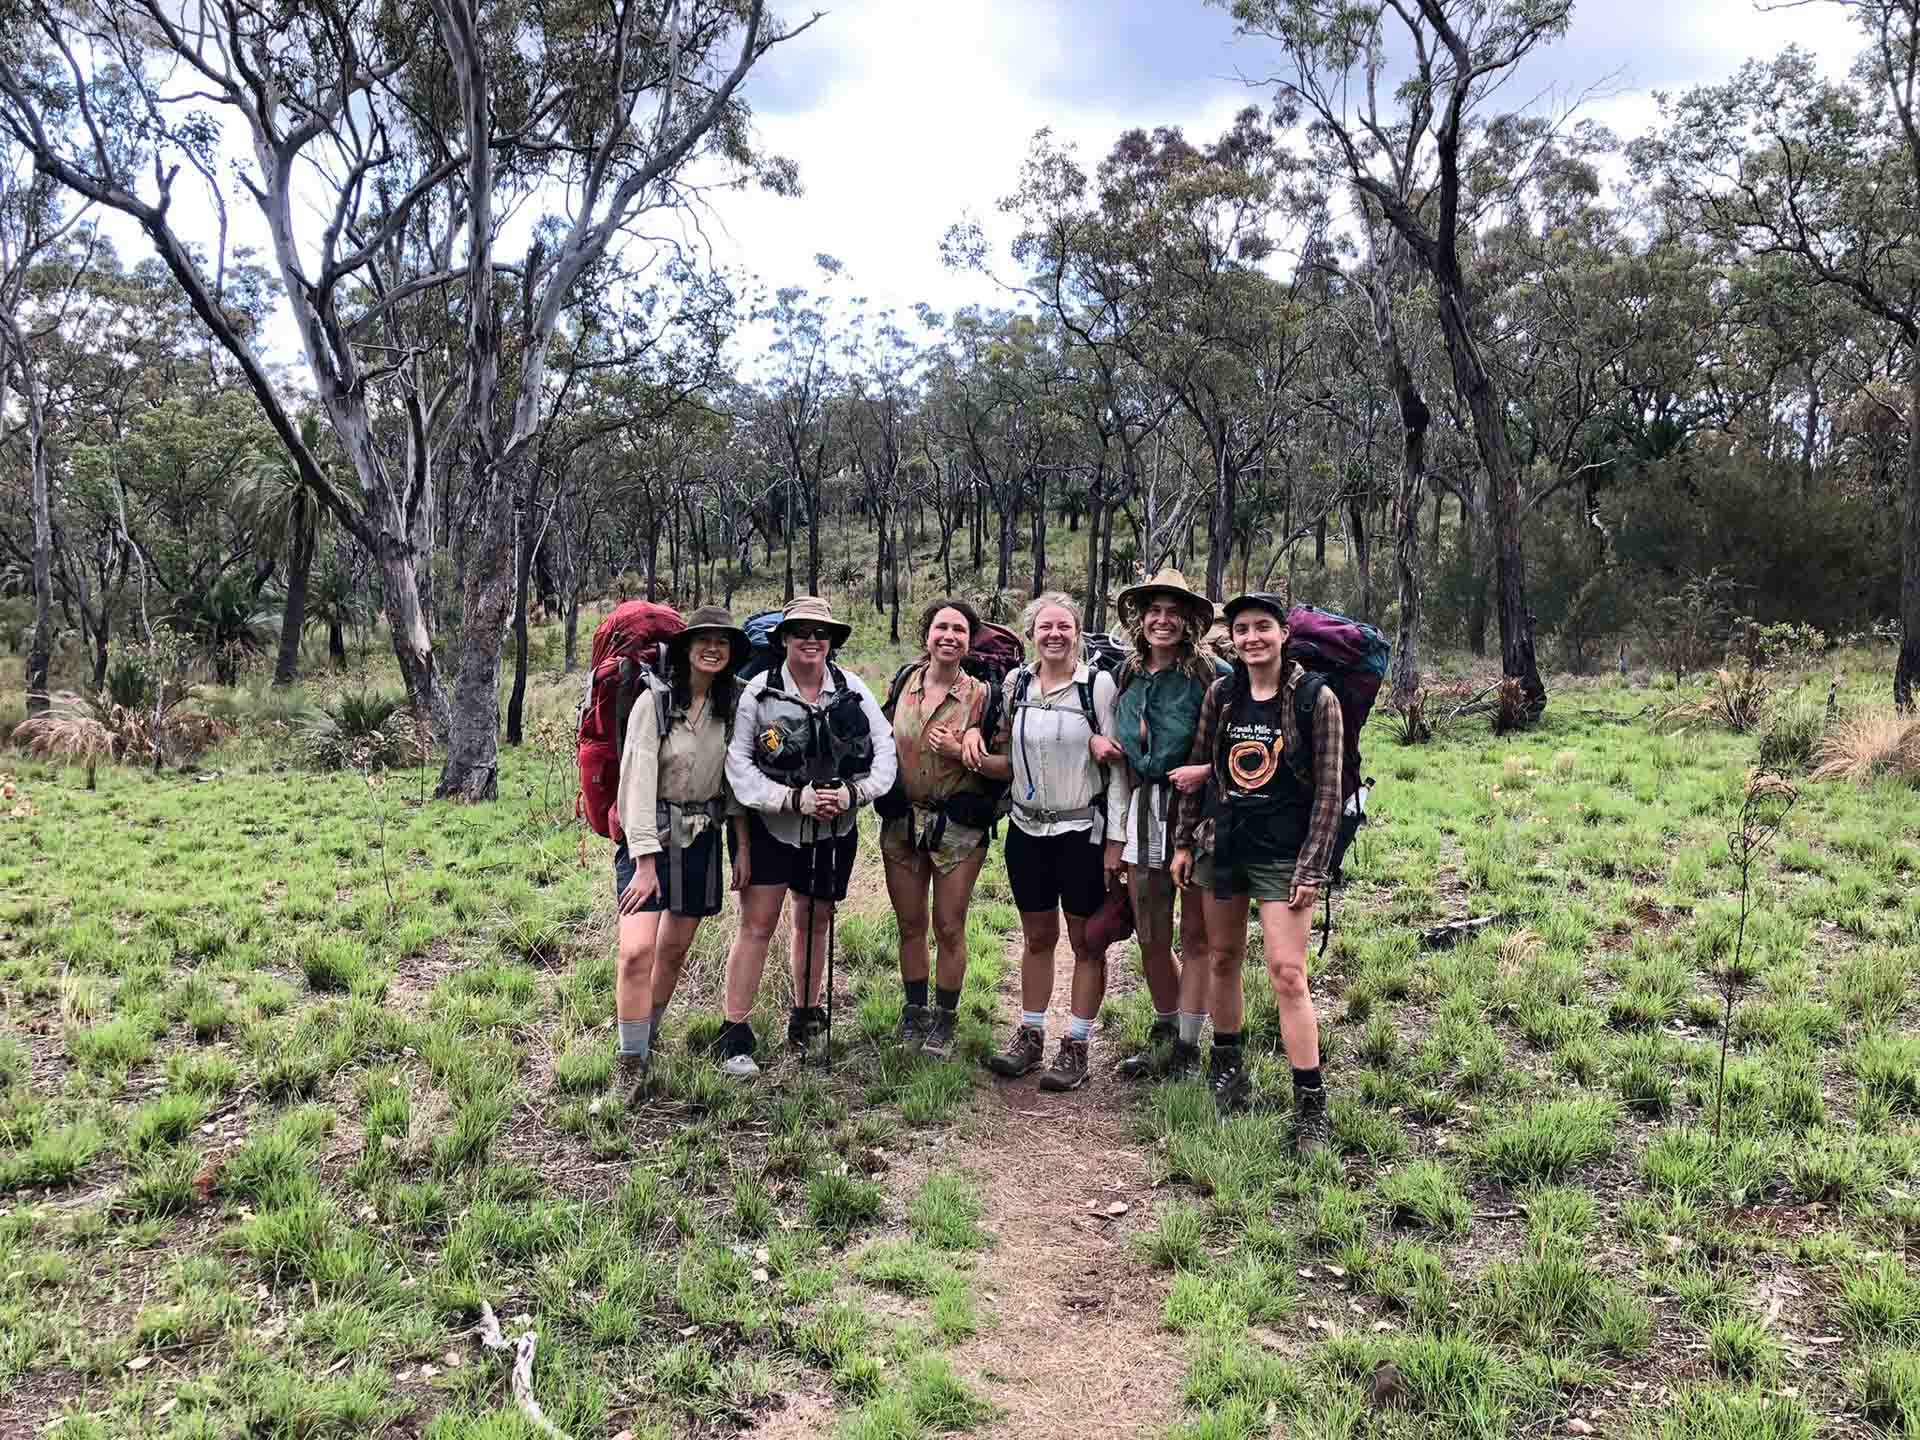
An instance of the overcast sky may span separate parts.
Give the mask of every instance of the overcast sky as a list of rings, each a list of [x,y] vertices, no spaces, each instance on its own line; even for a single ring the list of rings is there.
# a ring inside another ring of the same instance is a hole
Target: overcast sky
[[[776,51],[750,76],[748,87],[763,144],[798,161],[806,194],[795,200],[748,193],[721,197],[708,232],[718,258],[758,274],[770,286],[813,283],[815,253],[831,253],[847,266],[846,289],[902,311],[923,299],[940,308],[996,296],[983,279],[944,272],[937,251],[944,229],[967,214],[992,223],[996,200],[1010,190],[1032,134],[1043,126],[1076,143],[1089,170],[1124,128],[1179,124],[1194,139],[1217,135],[1238,108],[1271,95],[1244,87],[1239,76],[1272,73],[1272,50],[1259,40],[1236,41],[1226,12],[1194,0],[826,0],[833,7],[810,32]],[[1724,80],[1747,58],[1772,56],[1790,43],[1812,50],[1835,76],[1845,73],[1861,42],[1837,6],[1817,4],[1768,11],[1742,0],[1585,0],[1566,39],[1530,57],[1508,93],[1515,104],[1541,94],[1565,104],[1612,76],[1607,93],[1582,109],[1629,139],[1655,120],[1653,92]]]

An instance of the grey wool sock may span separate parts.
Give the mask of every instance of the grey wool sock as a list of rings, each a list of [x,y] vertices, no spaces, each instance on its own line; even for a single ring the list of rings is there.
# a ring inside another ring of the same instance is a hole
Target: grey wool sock
[[[643,1058],[650,1052],[652,1035],[652,1020],[622,1020],[617,1021],[618,1035],[617,1056]]]
[[[1178,1030],[1180,1042],[1190,1045],[1197,1045],[1208,1018],[1207,1012],[1194,1013],[1181,1011],[1178,1018]]]

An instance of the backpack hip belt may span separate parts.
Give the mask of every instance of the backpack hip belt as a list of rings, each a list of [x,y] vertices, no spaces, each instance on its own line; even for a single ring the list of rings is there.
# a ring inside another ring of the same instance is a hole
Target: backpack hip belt
[[[1097,809],[1091,804],[1069,809],[1058,810],[1026,805],[1016,799],[1013,803],[1014,809],[1042,824],[1068,823],[1093,819]]]

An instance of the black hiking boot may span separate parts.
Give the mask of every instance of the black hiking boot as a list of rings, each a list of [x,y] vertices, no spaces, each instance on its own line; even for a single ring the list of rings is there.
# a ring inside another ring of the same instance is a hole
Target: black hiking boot
[[[756,1038],[750,1024],[745,1021],[725,1022],[717,1038],[721,1071],[731,1077],[745,1079],[757,1076],[761,1071],[754,1057]]]
[[[1219,1115],[1222,1119],[1247,1111],[1251,1099],[1251,1083],[1243,1064],[1240,1046],[1221,1046],[1216,1044],[1212,1049],[1209,1064],[1208,1083]]]
[[[826,1010],[823,1006],[795,1007],[791,1012],[787,1036],[788,1047],[803,1052],[828,1034],[828,1019]]]
[[[1195,1079],[1199,1076],[1201,1067],[1200,1046],[1196,1043],[1189,1043],[1176,1038],[1172,1045],[1163,1077],[1170,1083],[1178,1083]]]
[[[1289,1129],[1289,1144],[1299,1159],[1305,1161],[1330,1146],[1330,1131],[1324,1093],[1320,1093],[1314,1101],[1304,1101],[1296,1094],[1296,1111]]]
[[[1166,1073],[1171,1048],[1178,1038],[1177,1024],[1156,1019],[1151,1027],[1144,1046],[1140,1051],[1121,1060],[1115,1068],[1120,1078],[1131,1081],[1145,1080],[1160,1077]]]
[[[950,1058],[954,1047],[957,1022],[957,1011],[934,1006],[931,1012],[931,1018],[921,1050],[922,1054],[936,1060],[944,1061]]]

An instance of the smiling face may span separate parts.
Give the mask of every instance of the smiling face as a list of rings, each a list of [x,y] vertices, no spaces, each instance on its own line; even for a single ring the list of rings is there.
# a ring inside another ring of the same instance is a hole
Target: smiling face
[[[1251,668],[1277,663],[1281,657],[1288,632],[1283,622],[1270,611],[1260,608],[1247,608],[1235,615],[1231,628],[1232,640],[1241,660]]]
[[[817,669],[824,665],[831,646],[831,632],[825,625],[807,622],[797,622],[784,630],[784,647],[788,660],[808,669]]]
[[[971,642],[971,627],[965,615],[957,609],[947,607],[937,611],[930,623],[925,639],[926,651],[935,661],[957,664],[968,652]]]
[[[709,676],[718,675],[726,670],[732,657],[732,648],[729,638],[724,633],[703,631],[692,637],[687,648],[689,663],[692,670]]]
[[[1042,659],[1056,663],[1070,662],[1078,653],[1080,637],[1079,625],[1072,612],[1054,604],[1043,607],[1033,618],[1032,639]]]
[[[1177,600],[1164,596],[1153,598],[1142,613],[1141,624],[1149,645],[1164,649],[1176,648],[1187,636],[1188,617],[1186,610]]]

